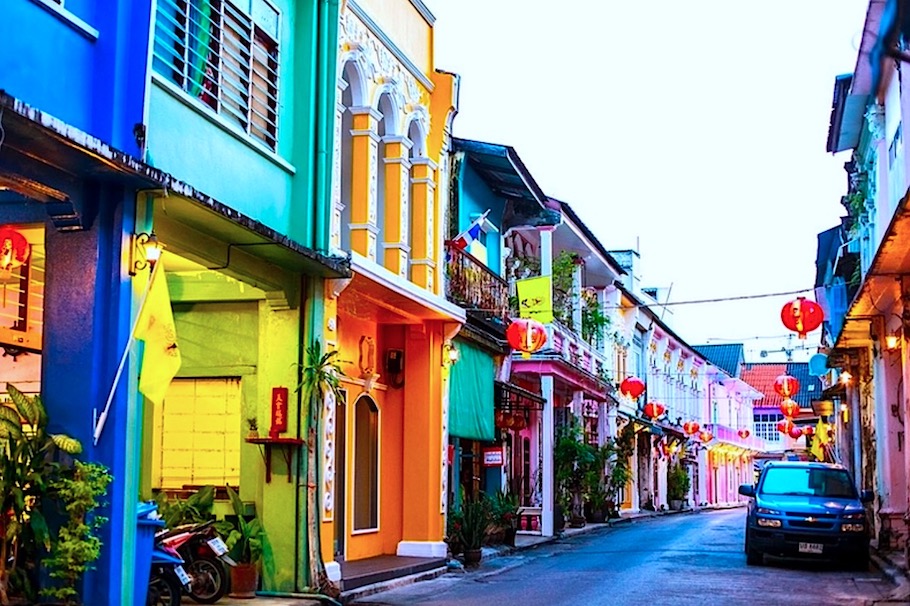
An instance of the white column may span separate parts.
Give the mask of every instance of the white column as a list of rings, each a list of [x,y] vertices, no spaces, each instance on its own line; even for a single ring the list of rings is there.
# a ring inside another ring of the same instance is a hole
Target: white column
[[[543,536],[553,536],[554,532],[553,518],[554,504],[554,410],[555,403],[554,380],[552,376],[541,376],[541,387],[542,395],[546,401],[542,413],[542,438],[543,450],[542,454],[541,531]]]
[[[548,276],[552,275],[552,263],[553,259],[552,236],[553,234],[552,229],[545,228],[540,231],[540,256],[541,276]]]
[[[572,310],[573,324],[576,334],[582,335],[582,300],[581,296],[582,284],[582,264],[579,263],[574,266],[573,272],[572,297]]]

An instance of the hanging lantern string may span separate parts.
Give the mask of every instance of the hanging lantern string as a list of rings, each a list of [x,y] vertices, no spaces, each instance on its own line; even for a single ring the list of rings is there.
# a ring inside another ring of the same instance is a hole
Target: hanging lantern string
[[[661,307],[724,302],[784,296],[815,292],[814,288],[807,288],[798,290],[769,293],[712,298],[713,299],[702,299],[683,301],[644,303],[638,305],[618,306],[603,306],[602,310],[608,310]],[[500,312],[501,308],[473,308],[472,306],[471,311],[490,312]]]

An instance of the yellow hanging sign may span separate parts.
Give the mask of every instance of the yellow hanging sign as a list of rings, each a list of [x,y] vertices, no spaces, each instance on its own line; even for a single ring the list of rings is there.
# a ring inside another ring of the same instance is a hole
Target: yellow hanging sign
[[[546,324],[553,322],[552,289],[550,276],[541,276],[516,281],[516,285],[519,302],[519,317],[528,318]]]

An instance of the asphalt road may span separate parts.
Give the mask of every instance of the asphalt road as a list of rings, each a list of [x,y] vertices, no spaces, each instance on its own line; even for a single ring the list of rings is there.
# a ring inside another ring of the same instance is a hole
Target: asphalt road
[[[819,562],[767,560],[765,567],[747,567],[743,550],[744,508],[647,519],[565,539],[514,555],[488,560],[478,569],[461,574],[450,573],[434,579],[361,598],[353,604],[380,606],[416,605],[505,606],[611,605],[624,606],[742,606],[826,606],[871,604],[886,597],[893,587],[876,569],[858,573]]]

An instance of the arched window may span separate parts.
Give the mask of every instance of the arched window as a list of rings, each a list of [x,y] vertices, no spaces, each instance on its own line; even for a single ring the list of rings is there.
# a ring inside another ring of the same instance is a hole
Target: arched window
[[[378,529],[379,478],[379,412],[376,404],[369,396],[363,395],[355,404],[354,430],[353,509],[353,531]]]
[[[351,110],[357,101],[354,97],[360,84],[358,74],[353,62],[348,62],[343,69],[340,102],[342,107],[340,119],[341,123],[339,135],[340,157],[340,189],[340,208],[336,210],[340,212],[339,239],[341,249],[347,251],[351,250],[351,198],[353,173],[352,144],[353,115]]]

